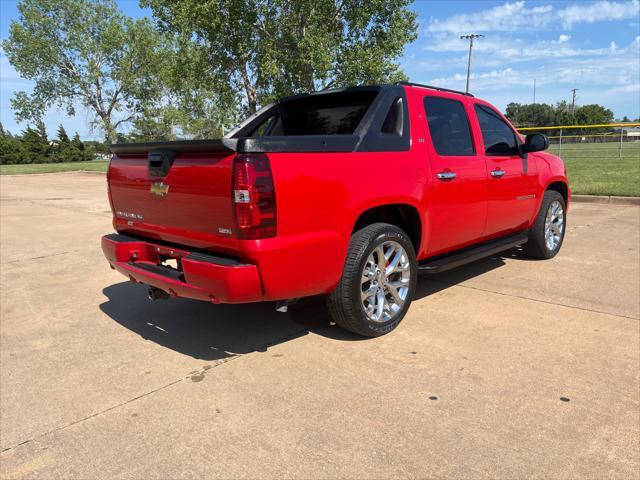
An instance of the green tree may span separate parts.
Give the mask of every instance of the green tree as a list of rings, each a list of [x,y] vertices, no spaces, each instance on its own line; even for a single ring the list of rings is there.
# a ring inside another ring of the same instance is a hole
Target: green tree
[[[84,141],[85,146],[92,149],[96,153],[107,155],[110,153],[109,146],[107,142],[102,142],[94,140]]]
[[[63,125],[60,124],[57,131],[57,139],[53,141],[52,150],[50,157],[50,162],[60,162],[69,161],[68,159],[70,152],[70,148],[71,144],[70,139]]]
[[[6,130],[5,129],[1,122],[0,123],[0,138],[13,138],[13,137],[10,131]]]
[[[94,113],[93,123],[101,126],[110,142],[116,141],[117,127],[134,119],[140,105],[157,92],[157,78],[154,74],[154,63],[147,60],[155,54],[159,44],[159,36],[148,19],[134,20],[123,15],[112,0],[22,0],[18,5],[20,20],[11,22],[9,38],[1,44],[10,62],[22,77],[34,81],[35,85],[32,93],[18,92],[11,101],[18,121],[33,121],[39,119],[49,106],[63,107],[69,115],[73,115],[79,103]]]
[[[551,105],[539,103],[531,104],[525,104],[511,103],[507,105],[506,115],[513,124],[520,127],[529,126],[537,126],[556,125],[556,109]]]
[[[14,137],[9,131],[4,129],[2,123],[0,123],[0,164],[20,163],[21,155],[21,146],[19,140]]]
[[[182,38],[176,35],[164,35],[164,55],[159,60],[157,66],[162,76],[161,94],[142,105],[140,116],[133,123],[134,128],[131,137],[136,140],[164,139],[171,140],[177,137],[200,138],[211,138],[220,137],[234,125],[238,123],[238,106],[241,100],[231,87],[227,78],[221,79],[212,73],[208,54],[189,38]]]
[[[58,143],[61,145],[67,145],[71,142],[70,141],[69,137],[63,125],[61,124],[60,124],[57,131],[57,135]]]
[[[538,126],[578,124],[583,125],[612,123],[614,116],[612,111],[600,105],[594,104],[581,106],[577,106],[573,113],[566,101],[559,101],[554,105],[542,104],[538,103],[534,104],[525,104],[511,103],[507,105],[506,115],[511,121],[520,126]]]
[[[21,142],[20,163],[47,163],[50,151],[50,145],[47,136],[45,127],[43,121],[38,121],[35,129],[28,125],[22,134],[20,140]]]
[[[94,148],[89,148],[82,142],[78,133],[76,132],[70,142],[68,159],[64,161],[76,162],[81,161],[87,161],[92,160],[95,154]]]
[[[576,108],[575,117],[575,123],[580,125],[601,124],[605,124],[612,123],[614,118],[613,112],[609,109],[597,104],[590,104]]]
[[[168,33],[177,32],[183,44],[198,50],[205,69],[198,69],[198,61],[195,65],[199,80],[217,86],[225,99],[231,94],[240,94],[241,102],[249,113],[255,112],[258,106],[284,95],[352,84],[389,82],[405,78],[396,61],[407,43],[415,40],[417,28],[416,14],[409,9],[410,0],[273,0],[268,2],[258,0],[141,0],[142,6],[151,8],[161,30]]]

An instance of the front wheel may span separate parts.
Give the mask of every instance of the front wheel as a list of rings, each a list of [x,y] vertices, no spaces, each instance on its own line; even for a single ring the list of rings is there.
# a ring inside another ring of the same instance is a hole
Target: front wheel
[[[328,296],[327,303],[331,316],[338,325],[350,331],[363,336],[374,337],[385,334],[396,328],[406,313],[411,303],[415,290],[417,270],[414,248],[407,234],[399,228],[389,224],[377,223],[363,228],[352,235],[342,276],[337,288]]]
[[[529,240],[523,247],[524,250],[529,256],[540,259],[549,259],[554,257],[559,251],[562,245],[566,228],[566,203],[563,196],[559,192],[550,190],[545,192],[539,213],[533,226],[530,231]]]

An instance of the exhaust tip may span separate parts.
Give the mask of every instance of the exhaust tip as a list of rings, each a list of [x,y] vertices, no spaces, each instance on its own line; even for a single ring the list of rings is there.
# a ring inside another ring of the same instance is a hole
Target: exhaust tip
[[[282,301],[277,301],[276,304],[275,308],[277,312],[283,313],[287,313],[289,304],[289,300],[280,300]]]
[[[149,300],[153,301],[158,300],[164,300],[168,299],[170,295],[166,292],[158,288],[154,287],[149,287],[148,292],[148,296]]]

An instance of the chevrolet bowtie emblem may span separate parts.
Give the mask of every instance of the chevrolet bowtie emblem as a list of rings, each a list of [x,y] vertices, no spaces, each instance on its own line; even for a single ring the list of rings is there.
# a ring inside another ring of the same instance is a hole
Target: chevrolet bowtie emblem
[[[150,193],[156,195],[160,197],[165,197],[168,193],[169,189],[169,185],[167,185],[161,182],[157,182],[150,185]]]

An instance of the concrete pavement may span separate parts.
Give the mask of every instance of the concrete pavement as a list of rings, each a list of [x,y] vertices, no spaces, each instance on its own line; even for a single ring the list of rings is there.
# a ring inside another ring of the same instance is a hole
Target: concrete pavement
[[[292,316],[274,313],[272,305],[218,306],[184,300],[148,303],[143,286],[132,284],[108,268],[99,247],[99,236],[112,230],[104,175],[76,174],[0,177],[0,448],[1,478],[43,477],[48,478],[370,478],[433,477],[496,478],[632,478],[640,467],[640,206],[574,204],[569,211],[568,234],[561,254],[550,262],[531,261],[514,251],[419,282],[417,300],[396,332],[378,339],[361,340],[325,323],[321,309],[312,305]],[[311,313],[315,321],[302,321]]]

